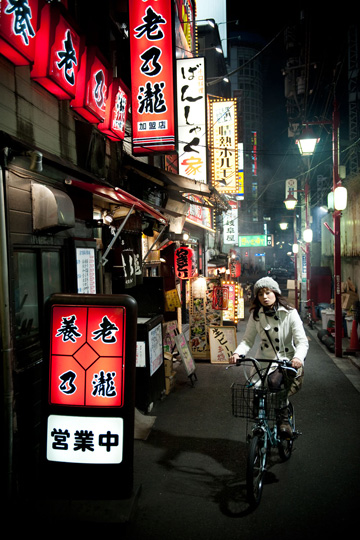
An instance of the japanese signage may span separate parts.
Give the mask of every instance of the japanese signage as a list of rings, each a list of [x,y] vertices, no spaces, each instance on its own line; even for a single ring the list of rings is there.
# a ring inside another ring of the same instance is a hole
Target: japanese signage
[[[238,180],[239,184],[238,189],[238,198],[241,200],[245,199],[244,198],[244,156],[243,143],[239,143],[238,146]]]
[[[175,273],[178,278],[183,279],[189,279],[195,276],[196,272],[196,268],[195,253],[191,248],[184,246],[181,247],[176,249],[174,254],[175,258]]]
[[[220,99],[218,100],[210,100],[209,104],[210,110],[210,114],[209,137],[211,152],[212,184],[220,193],[231,193],[235,194],[239,192],[238,173],[238,155],[237,132],[237,104],[236,99]]]
[[[241,276],[241,262],[235,259],[230,259],[229,263],[230,275],[231,278],[237,278]]]
[[[223,281],[222,285],[227,287],[229,292],[229,296],[228,305],[226,309],[222,313],[222,321],[231,321],[237,323],[238,319],[238,303],[239,287],[236,282],[228,281]]]
[[[75,110],[89,122],[97,124],[105,120],[106,105],[109,83],[109,71],[104,59],[103,60],[98,50],[94,47],[85,47],[81,55],[80,66],[75,98],[70,102],[70,106]]]
[[[50,369],[49,404],[85,407],[89,406],[102,407],[119,407],[123,405],[125,350],[125,328],[126,316],[124,307],[54,305],[51,312],[50,341]]]
[[[229,359],[232,355],[237,346],[236,337],[236,329],[234,326],[230,326],[226,327],[224,326],[222,327],[210,327],[209,331],[210,351],[210,357],[211,363],[228,363]]]
[[[3,0],[0,4],[0,53],[16,65],[25,65],[29,64],[34,60],[35,52],[35,39],[39,25],[39,0]]]
[[[47,458],[50,461],[72,463],[101,464],[114,464],[121,463],[123,458],[123,418],[117,418],[99,417],[93,418],[70,416],[50,415],[48,419]]]
[[[206,174],[207,168],[206,125],[206,105],[205,82],[205,58],[187,58],[177,60],[177,110],[179,153],[179,174],[192,179],[203,183],[207,183],[207,178]]]
[[[239,238],[239,247],[258,247],[263,246],[272,247],[273,245],[273,235],[240,235]]]
[[[175,151],[175,125],[173,69],[172,0],[149,0],[145,2],[139,1],[129,2],[129,25],[132,73],[132,111],[133,133],[133,154],[143,155],[155,152],[170,152]]]
[[[236,201],[229,200],[228,203],[232,209],[223,214],[223,243],[227,245],[236,245],[238,234],[238,206]]]
[[[195,24],[195,15],[193,5],[191,0],[176,0],[175,5],[176,11],[175,24],[177,43],[181,49],[177,49],[177,54],[186,51],[193,51],[195,48],[194,28]]]
[[[252,147],[251,154],[251,166],[252,174],[253,176],[257,176],[258,163],[257,152],[258,143],[257,140],[257,132],[252,130],[251,135],[251,149]]]
[[[125,136],[125,127],[128,114],[129,104],[129,91],[120,78],[115,78],[110,85],[106,107],[104,122],[98,125],[98,129],[108,136],[112,140],[118,141],[119,140],[123,140]]]
[[[186,221],[196,224],[200,227],[212,230],[213,224],[213,220],[212,211],[210,208],[203,206],[204,202],[202,198],[198,196],[190,194],[187,194],[186,197],[189,201],[193,201],[201,204],[190,204],[186,217]]]
[[[213,295],[212,308],[218,310],[224,310],[228,308],[229,298],[229,288],[227,287],[215,286],[213,289]]]
[[[149,362],[150,376],[152,376],[162,364],[163,360],[162,326],[163,325],[159,324],[153,328],[149,332]]]
[[[72,99],[75,97],[78,75],[78,69],[80,57],[80,38],[55,5],[46,4],[41,13],[41,25],[36,38],[35,60],[31,72],[31,78],[40,84],[59,99]]]
[[[95,248],[77,247],[76,250],[77,283],[77,292],[80,294],[96,294],[96,280],[95,257]]]

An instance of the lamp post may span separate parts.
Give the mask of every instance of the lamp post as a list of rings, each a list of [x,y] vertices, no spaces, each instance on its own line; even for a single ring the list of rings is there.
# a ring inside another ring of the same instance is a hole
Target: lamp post
[[[311,241],[312,243],[312,231],[310,227],[310,219],[308,207],[309,191],[309,185],[307,179],[305,185],[305,190],[293,190],[287,197],[284,202],[287,209],[290,210],[294,209],[295,213],[295,207],[297,203],[297,199],[293,195],[294,192],[299,192],[304,193],[305,197],[305,229],[303,233],[303,238],[305,242],[306,270],[306,293],[307,303],[310,308],[311,304],[311,293],[310,289],[311,275],[310,246]],[[295,226],[296,218],[294,213],[294,245],[297,244],[297,240],[295,232]],[[294,294],[297,295],[297,289]]]
[[[332,127],[332,149],[333,171],[333,182],[334,204],[335,209],[333,215],[333,230],[331,231],[334,236],[334,291],[335,313],[335,356],[342,357],[342,330],[343,326],[342,319],[341,292],[341,231],[340,226],[341,210],[345,209],[347,203],[341,205],[335,200],[339,192],[339,188],[345,189],[341,185],[341,180],[339,174],[339,128],[340,122],[339,113],[336,100],[335,99],[333,109],[332,122],[319,121],[309,122],[305,124],[306,128],[310,125],[323,125],[330,124]]]

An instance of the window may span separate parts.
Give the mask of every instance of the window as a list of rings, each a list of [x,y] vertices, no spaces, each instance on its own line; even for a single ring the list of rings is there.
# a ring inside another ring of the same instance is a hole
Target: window
[[[59,251],[47,251],[40,249],[36,251],[14,251],[14,290],[15,312],[15,345],[17,350],[23,350],[30,347],[39,341],[42,322],[42,315],[44,303],[47,297],[53,293],[62,291],[61,268],[61,259]],[[22,360],[26,360],[22,353]],[[31,357],[30,349],[29,353]]]

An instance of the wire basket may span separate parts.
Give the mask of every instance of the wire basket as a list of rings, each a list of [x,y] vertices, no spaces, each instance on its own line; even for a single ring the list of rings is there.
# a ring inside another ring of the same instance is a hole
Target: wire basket
[[[233,416],[254,420],[258,417],[259,393],[261,392],[265,399],[265,408],[267,419],[272,421],[276,420],[276,410],[285,406],[287,402],[287,390],[281,390],[275,393],[270,392],[268,389],[260,390],[255,387],[250,387],[240,383],[233,383],[231,387],[232,395],[232,412]]]

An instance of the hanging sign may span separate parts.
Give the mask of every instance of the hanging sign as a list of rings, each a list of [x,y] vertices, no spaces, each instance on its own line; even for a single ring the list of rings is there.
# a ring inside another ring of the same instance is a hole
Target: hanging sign
[[[52,4],[47,4],[43,9],[41,15],[41,25],[36,38],[35,59],[31,72],[31,78],[40,84],[59,99],[73,99],[75,95],[78,77],[78,71],[80,52],[80,38],[66,19],[60,12],[59,8]]]
[[[241,276],[241,262],[235,259],[230,259],[229,263],[230,275],[231,278],[237,278]]]
[[[212,308],[216,310],[224,310],[228,309],[229,299],[229,288],[227,287],[215,286],[213,289],[213,293]]]
[[[99,130],[112,140],[116,141],[123,140],[125,136],[125,127],[128,114],[129,104],[129,91],[120,78],[114,78],[109,88],[108,98],[106,104],[106,109],[104,121],[97,126]]]
[[[190,279],[196,275],[196,270],[195,253],[191,248],[184,246],[181,247],[176,249],[175,252],[175,273],[178,278],[183,279]]]
[[[235,194],[239,192],[238,175],[238,152],[237,129],[237,103],[236,99],[223,99],[210,100],[210,114],[209,131],[211,154],[212,178],[212,185],[221,193],[231,193]]]
[[[207,156],[206,133],[206,104],[205,81],[205,58],[186,58],[177,60],[177,117],[179,149],[179,174],[192,179],[203,183],[207,183]]]
[[[35,40],[39,26],[39,20],[40,8],[43,3],[38,0],[24,0],[20,1],[12,0],[8,0],[0,2],[0,53],[17,66],[27,65],[33,62],[35,54]]]
[[[70,106],[84,118],[89,122],[97,124],[104,121],[106,110],[106,105],[109,83],[109,72],[107,64],[96,47],[89,47],[85,46],[81,55],[80,66],[75,98],[70,102]]]
[[[133,154],[144,155],[155,152],[166,153],[175,151],[174,89],[173,78],[173,47],[172,0],[149,0],[145,2],[129,2],[129,24],[132,77],[132,106]]]

